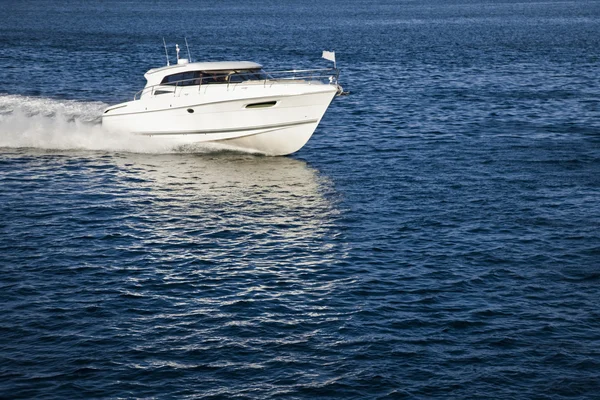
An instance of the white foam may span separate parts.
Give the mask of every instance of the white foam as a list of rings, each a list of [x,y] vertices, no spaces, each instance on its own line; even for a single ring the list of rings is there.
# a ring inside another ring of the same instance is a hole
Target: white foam
[[[102,113],[108,104],[100,102],[86,102],[21,96],[17,95],[0,95],[0,147],[17,148],[33,148],[59,150],[82,150],[121,151],[140,153],[168,153],[179,151],[168,144],[148,137],[144,137],[115,132],[103,128],[100,122]],[[209,147],[205,148],[197,148],[196,151],[211,151]]]

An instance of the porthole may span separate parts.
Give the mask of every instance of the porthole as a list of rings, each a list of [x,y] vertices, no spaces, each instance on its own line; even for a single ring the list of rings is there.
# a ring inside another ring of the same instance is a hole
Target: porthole
[[[194,113],[194,109],[190,108],[189,109],[188,107],[187,112],[191,114],[192,113]]]

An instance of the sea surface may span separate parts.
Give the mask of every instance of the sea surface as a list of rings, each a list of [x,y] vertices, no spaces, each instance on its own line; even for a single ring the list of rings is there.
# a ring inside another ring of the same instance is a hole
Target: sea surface
[[[255,1],[65,1],[3,0],[0,15],[0,399],[46,399],[568,399],[600,397],[600,1],[383,0]],[[252,60],[272,70],[331,66],[320,57],[323,50],[336,50],[341,83],[351,95],[335,99],[308,145],[290,157],[268,157],[206,148],[170,149],[103,131],[99,117],[106,106],[128,100],[143,87],[145,70],[165,64],[163,36],[174,60],[174,44],[189,41],[192,60]]]

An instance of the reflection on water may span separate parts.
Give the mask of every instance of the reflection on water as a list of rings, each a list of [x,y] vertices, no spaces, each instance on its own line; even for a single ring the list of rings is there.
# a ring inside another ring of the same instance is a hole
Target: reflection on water
[[[94,379],[108,373],[134,380],[143,375],[150,394],[163,386],[166,369],[184,379],[191,378],[197,391],[229,398],[225,383],[235,373],[254,377],[257,370],[295,371],[304,351],[330,354],[330,360],[339,358],[343,352],[323,329],[343,326],[348,316],[356,312],[355,303],[346,301],[339,294],[348,293],[355,281],[350,272],[340,269],[336,263],[345,253],[336,222],[337,214],[332,182],[304,162],[288,158],[273,158],[227,153],[144,155],[127,153],[67,152],[13,149],[0,153],[0,211],[5,218],[0,226],[0,253],[6,266],[3,270],[3,323],[28,315],[36,316],[22,323],[28,334],[17,333],[7,338],[6,355],[32,361],[33,374],[53,380],[52,368],[95,371]],[[121,386],[107,385],[107,398],[120,392]],[[29,376],[19,372],[14,379],[25,387]],[[39,352],[39,343],[51,343],[53,352]],[[310,378],[318,384],[327,380],[327,376]],[[90,346],[102,356],[89,356]],[[196,371],[208,371],[210,378]]]
[[[335,255],[331,250],[335,236],[334,221],[337,213],[333,199],[333,189],[330,181],[304,162],[288,158],[259,157],[243,154],[221,152],[204,154],[166,154],[162,155],[116,154],[109,158],[118,166],[118,194],[128,199],[134,210],[127,226],[135,231],[135,237],[144,237],[143,246],[156,246],[162,249],[161,258],[171,253],[181,258],[181,248],[194,252],[203,249],[200,255],[205,260],[227,259],[256,264],[274,259],[292,260],[295,265],[331,262]]]
[[[133,190],[143,190],[145,199],[152,200],[156,210],[166,211],[170,213],[179,212],[197,216],[221,212],[235,214],[241,218],[254,218],[259,215],[266,221],[284,224],[291,221],[296,217],[302,216],[304,222],[318,224],[323,212],[331,207],[324,195],[332,190],[329,181],[304,162],[287,158],[273,158],[221,153],[216,155],[175,154],[155,155],[120,154],[113,157],[120,169],[121,184]]]
[[[69,245],[69,250],[75,254],[97,251],[104,257],[105,250],[126,252],[132,265],[152,261],[223,264],[254,265],[280,263],[287,265],[327,265],[340,258],[340,230],[335,226],[337,215],[334,190],[330,181],[305,162],[288,158],[263,157],[237,153],[221,152],[198,154],[145,154],[68,151],[53,152],[31,149],[6,150],[0,157],[0,179],[5,185],[5,204],[15,204],[14,194],[19,196],[19,208],[6,207],[7,218],[15,224],[13,238],[17,239],[21,231],[24,240],[34,231],[41,230],[43,237],[63,237]],[[32,222],[20,223],[21,218],[30,217],[33,222],[38,215],[42,219],[51,217],[55,231],[48,232]],[[111,243],[95,242],[90,250],[88,239],[104,239]]]

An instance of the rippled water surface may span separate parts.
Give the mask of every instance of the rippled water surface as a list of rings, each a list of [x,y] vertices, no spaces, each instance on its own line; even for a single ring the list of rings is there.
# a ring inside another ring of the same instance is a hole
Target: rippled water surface
[[[595,1],[406,1],[236,2],[156,1],[152,2],[8,1],[0,15],[0,370],[0,398],[200,398],[205,399],[422,398],[596,398],[600,390],[600,68],[600,5]],[[350,96],[335,99],[311,141],[291,157],[264,157],[209,148],[171,149],[104,131],[98,121],[105,106],[130,99],[144,84],[143,72],[164,63],[162,37],[174,44],[187,36],[194,60],[246,59],[262,63],[268,69],[326,67],[321,50],[336,50],[343,84]]]

